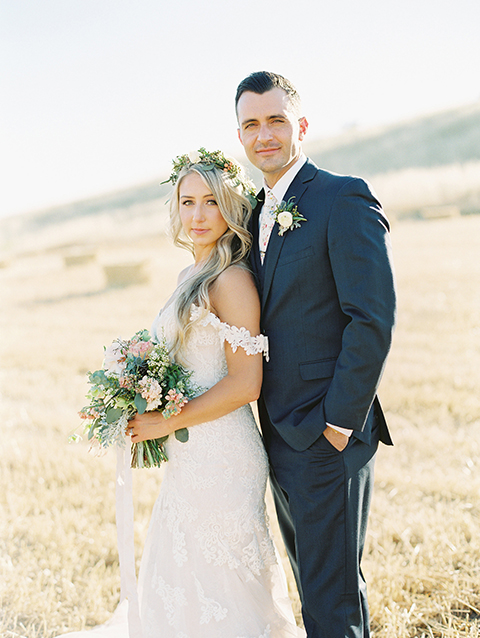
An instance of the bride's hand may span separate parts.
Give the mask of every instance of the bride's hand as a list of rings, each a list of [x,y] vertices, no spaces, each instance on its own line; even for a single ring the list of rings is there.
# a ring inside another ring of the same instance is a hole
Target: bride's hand
[[[168,435],[174,431],[172,424],[173,418],[169,419],[165,419],[160,411],[150,411],[141,415],[137,413],[135,417],[129,421],[127,428],[127,435],[130,435],[132,443],[138,443],[142,441],[160,438]]]

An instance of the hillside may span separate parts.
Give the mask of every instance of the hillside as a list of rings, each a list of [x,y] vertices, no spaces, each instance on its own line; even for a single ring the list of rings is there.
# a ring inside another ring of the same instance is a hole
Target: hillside
[[[369,176],[410,168],[430,168],[460,163],[463,164],[480,160],[480,102],[475,104],[418,118],[372,131],[350,131],[341,136],[312,143],[306,146],[307,153],[320,166],[336,172]]]
[[[431,216],[431,210],[439,208],[465,214],[480,213],[480,102],[471,105],[422,117],[374,130],[350,130],[340,136],[311,142],[305,145],[305,151],[320,166],[336,172],[361,175],[371,180],[386,209],[392,217],[419,216]],[[63,245],[94,244],[108,236],[114,239],[163,232],[166,218],[165,203],[168,197],[169,186],[160,184],[164,176],[157,181],[42,211],[0,219],[0,249],[8,253]],[[259,175],[257,171],[253,176],[259,184]]]

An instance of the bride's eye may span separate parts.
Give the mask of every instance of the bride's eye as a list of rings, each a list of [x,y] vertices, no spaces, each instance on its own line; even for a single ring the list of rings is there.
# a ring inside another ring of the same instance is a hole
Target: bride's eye
[[[216,206],[217,204],[216,200],[212,199],[208,199],[210,200],[207,200],[207,204],[209,205],[213,205]]]
[[[193,200],[189,199],[186,199],[181,202],[181,205],[188,206],[193,205]]]

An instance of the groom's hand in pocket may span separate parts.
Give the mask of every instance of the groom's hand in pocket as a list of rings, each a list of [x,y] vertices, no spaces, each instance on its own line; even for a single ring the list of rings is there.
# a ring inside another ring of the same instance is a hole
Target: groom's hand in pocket
[[[323,434],[327,439],[332,446],[340,452],[344,450],[347,445],[349,441],[349,437],[342,433],[327,425],[326,429],[324,430]]]

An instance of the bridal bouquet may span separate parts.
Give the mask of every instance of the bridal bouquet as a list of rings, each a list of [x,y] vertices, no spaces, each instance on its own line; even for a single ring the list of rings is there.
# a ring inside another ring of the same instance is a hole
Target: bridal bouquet
[[[146,411],[159,410],[166,419],[179,413],[194,391],[190,381],[191,374],[170,359],[165,340],[160,343],[152,340],[147,330],[140,330],[129,340],[116,339],[106,350],[102,369],[88,374],[91,387],[86,396],[90,403],[78,413],[85,422],[85,430],[89,439],[101,448],[106,448],[112,445],[124,446],[128,420],[137,413],[142,414]],[[166,437],[135,443],[132,447],[131,468],[159,467],[167,459],[163,445]],[[180,429],[175,432],[176,438],[184,443],[188,440],[188,429]]]

